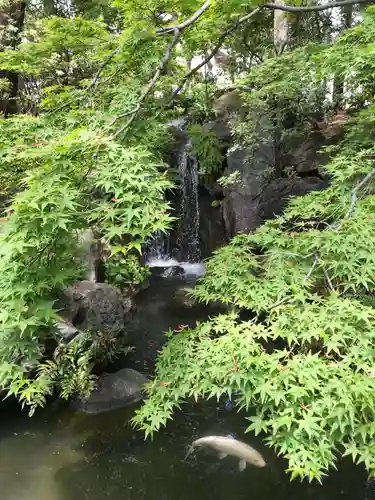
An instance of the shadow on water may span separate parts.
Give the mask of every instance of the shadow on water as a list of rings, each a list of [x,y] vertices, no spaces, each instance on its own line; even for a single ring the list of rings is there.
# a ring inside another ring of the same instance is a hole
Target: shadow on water
[[[367,484],[365,471],[345,460],[340,464],[339,469],[323,481],[323,485],[294,482],[290,483],[284,471],[286,463],[252,435],[245,435],[245,421],[242,415],[214,402],[201,404],[186,404],[171,423],[151,440],[145,441],[142,434],[135,432],[128,423],[134,409],[125,409],[94,416],[75,414],[68,408],[50,408],[39,412],[31,419],[23,413],[2,410],[0,417],[0,500],[157,500],[335,500],[375,500],[375,488]],[[198,307],[185,307],[175,300],[175,292],[182,284],[176,280],[161,280],[157,279],[139,300],[132,328],[134,336],[138,337],[137,352],[129,362],[134,364],[141,359],[138,370],[151,371],[156,350],[164,343],[163,330],[182,324],[190,324],[207,316],[208,311]],[[236,461],[229,458],[219,461],[215,455],[202,451],[185,459],[188,447],[194,439],[203,435],[229,433],[251,444],[263,454],[268,466],[262,469],[250,467],[240,474]]]

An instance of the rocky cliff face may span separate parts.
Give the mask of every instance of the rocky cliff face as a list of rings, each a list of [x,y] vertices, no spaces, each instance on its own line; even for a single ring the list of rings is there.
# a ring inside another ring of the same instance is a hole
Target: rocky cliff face
[[[218,138],[224,160],[221,169],[208,177],[198,174],[199,162],[191,157],[192,152],[185,119],[171,127],[175,142],[171,147],[168,162],[175,171],[180,173],[181,186],[171,198],[174,213],[179,219],[169,241],[170,254],[179,260],[187,260],[183,242],[185,236],[190,234],[191,224],[195,224],[195,242],[199,241],[199,258],[206,258],[217,248],[238,233],[247,233],[255,230],[267,220],[281,214],[290,198],[304,195],[312,191],[324,189],[328,186],[329,182],[321,167],[328,161],[328,155],[320,151],[322,147],[336,142],[341,136],[343,120],[333,120],[329,127],[311,129],[303,139],[293,134],[284,134],[284,130],[278,131],[271,119],[263,110],[245,109],[239,96],[235,91],[220,95],[214,107],[218,119],[203,124],[203,132],[213,132]],[[194,217],[188,217],[184,210],[185,198],[184,178],[181,174],[181,158],[186,158],[186,151],[190,155],[191,163],[196,168],[198,185],[195,192],[198,202],[193,207]],[[232,133],[233,125],[235,121],[251,123],[252,137],[252,147],[239,144]],[[231,180],[222,184],[218,183],[220,176]]]
[[[246,233],[254,230],[267,220],[281,214],[287,202],[290,197],[303,195],[311,191],[323,189],[327,186],[327,180],[322,179],[316,175],[316,166],[312,165],[312,171],[302,178],[298,176],[273,178],[269,176],[269,166],[263,157],[251,156],[245,149],[238,149],[227,154],[227,167],[224,175],[230,175],[238,172],[236,181],[230,185],[223,188],[222,212],[226,230],[228,237],[232,237],[239,232]]]
[[[225,153],[225,166],[221,174],[234,180],[221,188],[214,180],[205,185],[213,197],[221,200],[222,216],[227,238],[232,238],[235,234],[253,231],[267,220],[281,214],[290,198],[304,195],[311,191],[325,189],[329,183],[329,179],[324,176],[321,166],[328,161],[328,156],[320,151],[322,146],[333,143],[341,137],[343,126],[337,126],[336,120],[332,128],[311,131],[302,141],[291,138],[277,137],[267,117],[261,112],[247,111],[247,120],[251,119],[257,135],[255,147],[247,149],[238,145],[231,134],[233,114],[237,112],[237,118],[245,115],[238,98],[234,99],[232,91],[228,96],[229,103],[227,107],[225,94],[219,97],[216,107],[219,120],[205,124],[206,129],[215,132]]]

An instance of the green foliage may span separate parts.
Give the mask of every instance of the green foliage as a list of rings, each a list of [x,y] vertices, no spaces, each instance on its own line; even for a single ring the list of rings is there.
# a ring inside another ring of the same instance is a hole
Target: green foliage
[[[147,279],[150,274],[149,270],[146,266],[142,266],[139,262],[139,259],[134,255],[129,255],[125,257],[120,254],[116,254],[111,258],[110,258],[106,264],[106,273],[108,276],[108,282],[124,290],[132,284],[141,284]]]
[[[239,171],[237,171],[237,170],[226,176],[222,176],[222,177],[218,179],[218,183],[224,187],[231,186],[238,184],[241,182],[241,177]]]
[[[1,195],[10,195],[19,190],[10,205],[7,219],[2,225],[1,243],[0,318],[0,388],[34,409],[38,405],[43,405],[47,396],[54,392],[66,397],[78,393],[87,393],[92,386],[91,373],[95,340],[91,337],[52,354],[49,346],[61,343],[53,323],[60,318],[54,306],[59,290],[82,276],[80,233],[92,227],[112,252],[110,278],[115,279],[116,267],[127,285],[138,283],[146,274],[133,255],[155,231],[168,229],[171,220],[163,193],[171,186],[161,159],[168,136],[163,120],[146,123],[139,120],[134,124],[134,134],[125,141],[118,132],[138,102],[143,81],[150,77],[164,50],[164,44],[156,45],[154,35],[140,30],[138,25],[126,28],[120,36],[113,31],[116,22],[110,18],[111,28],[102,20],[94,19],[92,5],[71,5],[75,13],[71,17],[55,16],[43,20],[39,14],[25,28],[23,42],[16,50],[3,50],[0,55],[0,68],[5,71],[14,71],[21,75],[29,92],[19,93],[27,110],[32,109],[36,116],[25,113],[0,122]],[[100,74],[97,70],[108,57],[108,63]],[[145,45],[150,49],[150,57],[144,57]],[[75,15],[83,9],[86,16]],[[105,349],[105,356],[110,357],[110,352]]]
[[[149,435],[164,425],[184,399],[230,396],[249,419],[249,431],[264,432],[269,445],[288,458],[291,477],[321,478],[339,455],[348,454],[375,473],[374,424],[373,298],[375,257],[373,176],[364,185],[358,183],[374,168],[366,155],[374,152],[374,58],[375,8],[370,6],[362,22],[329,43],[336,33],[330,12],[288,17],[290,24],[288,48],[281,57],[273,57],[273,15],[264,9],[224,40],[232,82],[242,89],[244,117],[230,117],[238,143],[253,152],[260,145],[282,147],[298,141],[331,117],[333,105],[326,100],[327,83],[334,77],[345,81],[344,105],[366,107],[348,119],[345,142],[329,150],[336,153],[326,168],[331,180],[330,188],[291,201],[285,214],[250,235],[240,235],[210,258],[207,275],[192,292],[199,301],[222,301],[234,311],[177,334],[171,332],[160,356],[155,379],[148,383],[149,398],[133,421]],[[16,72],[23,84],[16,97],[21,114],[0,122],[1,195],[22,189],[13,199],[0,239],[0,388],[34,409],[54,393],[66,398],[78,393],[86,396],[93,385],[92,364],[112,357],[119,347],[110,341],[85,335],[63,347],[53,324],[59,317],[54,304],[59,291],[81,275],[79,244],[81,231],[92,227],[112,252],[107,265],[111,281],[120,284],[140,282],[146,274],[135,256],[150,235],[167,229],[171,222],[164,193],[171,185],[162,158],[168,150],[167,122],[186,112],[197,123],[213,116],[213,95],[220,80],[206,70],[187,79],[188,61],[211,53],[222,33],[233,27],[233,22],[251,12],[259,3],[236,0],[212,2],[202,17],[182,32],[179,44],[171,48],[172,33],[160,35],[156,30],[190,18],[203,3],[197,0],[175,1],[123,0],[92,2],[75,0],[59,7],[58,15],[45,19],[37,1],[31,5],[20,45],[18,36],[0,48],[0,71]],[[223,161],[216,137],[195,124],[190,131],[203,174],[214,174]],[[171,103],[172,91],[182,82],[186,89]],[[251,312],[252,321],[242,322],[237,313],[243,309]],[[8,82],[1,82],[1,95],[8,100],[11,88]],[[281,176],[284,165],[269,165],[273,174]],[[236,181],[236,175],[219,180],[223,186]],[[177,12],[175,19],[161,18],[161,13]]]
[[[288,458],[291,477],[321,478],[334,463],[338,454],[350,454],[357,463],[363,461],[370,474],[375,472],[375,456],[370,452],[375,430],[374,375],[373,355],[375,314],[373,309],[352,298],[344,298],[345,293],[372,289],[375,283],[374,268],[375,245],[370,236],[375,229],[373,216],[375,204],[373,196],[358,200],[352,216],[347,217],[350,201],[350,188],[361,173],[369,172],[369,164],[365,160],[338,158],[328,166],[335,182],[330,189],[293,200],[284,216],[267,223],[253,234],[237,236],[228,246],[221,249],[208,261],[208,272],[192,294],[201,301],[219,300],[239,310],[244,308],[253,312],[254,320],[241,322],[235,313],[218,317],[191,330],[169,334],[169,342],[160,355],[155,379],[148,386],[149,399],[134,419],[134,423],[151,434],[172,417],[173,410],[186,398],[232,397],[239,408],[256,415],[249,418],[249,430],[266,432],[268,444]],[[316,220],[327,224],[321,229],[314,228]],[[336,204],[325,201],[336,198]],[[240,390],[240,396],[231,396]]]
[[[210,131],[206,131],[200,124],[194,124],[188,130],[190,138],[191,136],[193,152],[197,157],[199,162],[200,172],[203,175],[211,175],[221,168],[223,161],[223,156],[220,150],[220,144],[216,134]]]
[[[100,137],[84,129],[77,129],[64,136],[18,150],[10,147],[6,161],[23,161],[25,166],[32,162],[35,167],[24,180],[25,189],[16,196],[11,206],[11,214],[1,237],[1,267],[0,298],[1,307],[0,384],[10,394],[15,394],[21,401],[35,405],[44,403],[45,396],[51,392],[51,384],[65,384],[64,379],[54,377],[47,383],[45,377],[33,376],[46,355],[46,346],[49,340],[54,339],[53,322],[59,318],[53,306],[58,288],[65,286],[80,275],[78,244],[80,231],[94,224],[115,252],[121,252],[125,255],[134,248],[138,249],[155,228],[164,229],[168,224],[167,205],[164,200],[164,189],[170,186],[164,175],[158,173],[158,163],[152,161],[151,155],[144,150],[131,148],[126,149],[115,143],[108,137]],[[99,188],[103,194],[95,198],[91,194]],[[119,244],[121,236],[126,236],[127,244]],[[67,394],[66,389],[62,386],[63,393]]]
[[[341,456],[349,455],[355,463],[363,463],[371,477],[375,475],[374,421],[375,417],[374,338],[375,312],[373,307],[375,251],[374,233],[375,189],[374,165],[368,154],[374,155],[373,124],[372,39],[370,35],[375,27],[375,11],[371,6],[362,24],[346,32],[331,45],[303,47],[278,58],[269,59],[252,71],[245,80],[254,90],[243,95],[249,110],[248,121],[236,124],[237,136],[243,144],[254,145],[252,132],[267,138],[267,132],[288,134],[287,121],[289,111],[294,117],[291,133],[307,133],[314,119],[330,119],[329,108],[322,98],[323,80],[339,72],[347,75],[353,92],[345,97],[349,105],[367,99],[367,108],[352,114],[346,125],[346,135],[325,168],[331,184],[327,189],[290,200],[285,213],[250,234],[237,236],[208,260],[206,276],[200,280],[192,293],[195,298],[203,302],[220,301],[230,306],[231,313],[219,316],[188,330],[168,333],[168,341],[158,359],[155,379],[147,383],[148,399],[132,420],[134,425],[151,435],[165,425],[185,400],[229,397],[248,420],[248,431],[263,434],[268,445],[287,458],[291,478],[321,479]],[[259,134],[250,119],[257,108],[263,128]],[[245,309],[252,319],[243,321],[239,313]]]
[[[117,339],[109,334],[105,334],[99,333],[95,335],[89,332],[85,332],[84,335],[80,334],[68,344],[59,344],[55,350],[52,358],[45,361],[38,366],[37,376],[33,384],[37,384],[41,379],[46,386],[51,388],[56,387],[59,389],[59,396],[64,399],[68,399],[73,396],[78,396],[82,398],[87,398],[94,387],[97,377],[91,373],[95,363],[107,363],[114,360],[121,352],[126,353],[130,351],[132,347],[125,347],[121,345],[121,340]],[[35,401],[30,400],[32,414],[36,407]]]

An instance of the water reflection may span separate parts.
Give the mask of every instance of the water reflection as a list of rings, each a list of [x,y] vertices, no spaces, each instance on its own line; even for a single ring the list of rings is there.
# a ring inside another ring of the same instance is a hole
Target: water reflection
[[[366,475],[362,467],[354,467],[349,460],[341,462],[338,472],[333,472],[321,485],[295,482],[291,483],[284,471],[286,464],[253,435],[244,435],[245,419],[223,402],[219,407],[215,402],[198,405],[185,405],[168,427],[155,436],[154,441],[144,441],[143,435],[132,430],[128,422],[133,410],[126,409],[95,416],[73,414],[68,408],[50,408],[38,412],[32,419],[18,411],[0,409],[0,500],[146,500],[375,500],[375,488],[366,482]],[[190,324],[197,319],[202,319],[209,313],[208,309],[184,307],[174,299],[177,288],[187,285],[179,280],[156,280],[154,284],[138,301],[138,309],[133,324],[134,336],[140,338],[134,358],[128,358],[127,363],[133,362],[135,368],[146,372],[151,370],[156,351],[164,341],[163,331],[179,324]],[[215,455],[202,451],[184,461],[187,449],[193,440],[203,435],[231,433],[260,450],[268,465],[265,469],[249,467],[242,473],[238,472],[238,460],[229,458],[219,461]]]
[[[4,432],[4,420],[0,440],[0,462],[1,500],[102,500],[106,498],[113,500],[248,500],[302,500],[375,500],[374,490],[370,487],[366,488],[366,477],[364,471],[345,461],[322,485],[303,483],[290,483],[284,471],[285,463],[253,436],[244,436],[244,417],[211,403],[202,406],[187,406],[167,428],[155,437],[154,441],[144,440],[142,435],[134,432],[128,423],[131,410],[121,410],[98,416],[79,416],[61,410],[42,414],[32,419],[22,415],[7,424],[8,431]],[[249,467],[242,473],[238,472],[237,460],[229,458],[219,461],[214,454],[202,451],[184,461],[188,445],[198,436],[206,434],[227,434],[234,430],[238,438],[246,441],[258,449],[266,459],[268,467],[261,469]]]
[[[66,423],[62,424],[55,416],[49,423],[39,418],[32,420],[24,415],[10,421],[2,418],[0,437],[0,479],[1,489],[0,498],[6,500],[65,500],[54,475],[66,465],[73,470],[76,464],[85,462],[85,457],[81,449],[84,437],[75,435]]]

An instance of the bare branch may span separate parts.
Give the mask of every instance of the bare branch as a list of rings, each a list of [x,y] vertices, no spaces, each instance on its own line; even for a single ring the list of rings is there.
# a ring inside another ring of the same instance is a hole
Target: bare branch
[[[195,12],[190,18],[183,22],[177,25],[164,28],[160,28],[156,30],[157,35],[162,35],[167,33],[171,33],[175,32],[176,29],[180,31],[180,32],[194,23],[210,6],[210,0],[207,0],[202,6],[202,7]]]
[[[137,111],[137,107],[131,110],[120,114],[114,117],[109,126],[112,126],[119,120],[133,114],[133,113]]]
[[[350,207],[347,213],[344,218],[345,219],[350,218],[354,210],[357,199],[357,194],[360,189],[375,175],[375,167],[371,172],[364,177],[353,189],[351,193],[351,200]]]
[[[326,3],[327,4],[304,6],[297,6],[285,5],[270,3],[266,3],[261,6],[265,9],[276,10],[281,10],[287,12],[297,13],[306,12],[320,11],[327,10],[331,8],[339,7],[348,5],[369,3],[368,4],[374,3],[373,0],[341,0],[341,1]]]
[[[225,31],[220,35],[216,44],[212,50],[202,62],[188,72],[183,78],[176,89],[173,92],[168,105],[172,103],[175,98],[181,91],[184,87],[186,83],[197,71],[208,63],[216,54],[222,45],[225,39],[229,36],[240,26],[246,22],[255,15],[261,11],[266,9],[273,10],[282,10],[288,12],[306,12],[327,10],[328,9],[345,5],[368,3],[373,3],[375,0],[342,0],[340,1],[319,5],[302,7],[291,6],[279,4],[269,3],[264,4],[256,8],[250,13],[240,18],[236,21]]]
[[[251,12],[235,21],[220,35],[215,46],[202,62],[190,70],[183,78],[176,89],[173,92],[168,104],[169,106],[184,87],[186,83],[197,71],[208,63],[216,54],[227,37],[231,35],[235,30],[264,9],[275,10],[282,10],[288,12],[300,12],[319,11],[346,5],[365,3],[373,3],[374,0],[341,0],[339,1],[320,5],[301,7],[270,3],[264,4],[256,8]],[[158,67],[153,77],[142,94],[136,108],[132,111],[124,113],[115,117],[111,124],[112,126],[119,118],[131,115],[128,120],[115,134],[116,137],[129,128],[137,116],[141,108],[143,102],[155,85],[168,61],[171,57],[173,49],[177,43],[184,29],[190,26],[197,21],[210,6],[210,0],[206,0],[202,7],[195,12],[190,18],[180,24],[164,28],[157,29],[156,34],[162,35],[174,32],[174,37]],[[115,52],[102,64],[89,87],[90,88],[96,84],[102,70],[115,54]]]
[[[319,257],[317,253],[315,253],[314,261],[309,271],[306,276],[305,275],[304,281],[308,280],[312,274],[319,261]]]
[[[174,36],[172,42],[168,46],[164,56],[160,62],[154,75],[142,93],[138,103],[136,107],[133,111],[129,113],[130,117],[127,121],[113,136],[116,137],[128,129],[135,119],[141,109],[142,104],[157,82],[160,77],[162,72],[170,59],[172,55],[172,52],[178,41],[181,35],[181,31],[175,28]]]
[[[120,47],[117,47],[100,66],[97,71],[92,81],[87,86],[84,90],[86,91],[90,91],[96,85],[103,70],[109,63],[116,54],[120,51]],[[50,115],[60,111],[74,102],[75,98],[71,98],[60,106],[56,108],[55,108],[49,112]]]
[[[291,296],[287,296],[280,300],[275,303],[268,308],[268,312],[269,311],[273,309],[276,308],[285,303],[293,300],[293,297]]]
[[[87,86],[85,90],[88,91],[95,86],[103,70],[109,63],[116,54],[120,51],[120,47],[117,47],[108,57],[100,66],[91,83]]]
[[[220,35],[216,44],[212,50],[205,58],[202,62],[190,70],[183,78],[176,89],[173,91],[172,95],[168,104],[170,104],[181,91],[185,85],[188,80],[201,68],[207,64],[216,54],[222,45],[225,39],[229,36],[240,26],[262,10],[262,7],[258,7],[249,14],[240,18],[236,21],[225,31]]]
[[[328,286],[332,292],[336,292],[335,288],[334,288],[331,280],[325,267],[323,265],[323,270]]]

